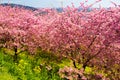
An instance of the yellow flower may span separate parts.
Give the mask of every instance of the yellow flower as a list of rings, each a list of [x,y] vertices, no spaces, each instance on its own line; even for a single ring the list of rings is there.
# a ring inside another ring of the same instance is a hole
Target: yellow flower
[[[36,73],[40,73],[41,70],[39,66],[37,66],[33,69]]]
[[[24,63],[24,60],[22,59],[18,62],[20,63]]]

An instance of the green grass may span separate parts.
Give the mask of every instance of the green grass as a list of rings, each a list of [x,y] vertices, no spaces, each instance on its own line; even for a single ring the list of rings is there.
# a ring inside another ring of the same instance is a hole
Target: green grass
[[[72,60],[70,60],[66,58],[59,59],[58,57],[51,53],[39,50],[40,51],[36,52],[36,55],[31,55],[27,52],[25,51],[18,54],[17,59],[15,58],[14,51],[7,49],[2,49],[4,48],[0,49],[0,80],[67,80],[62,78],[61,78],[58,73],[58,72],[60,68],[64,68],[65,66],[72,67],[73,67],[73,65]],[[107,77],[111,79],[112,80],[117,79],[115,80],[119,80],[119,65],[114,65],[116,66],[112,68],[113,70],[113,71],[112,75],[110,71],[105,72],[104,68],[101,68],[101,70],[98,70],[96,66],[94,67],[87,66],[83,74],[89,79],[87,80],[98,80],[94,78],[96,74],[101,74],[105,77]],[[78,70],[82,68],[82,64],[80,64],[76,63],[77,68]]]
[[[14,54],[13,51],[8,50],[4,49],[5,50],[1,49],[0,52],[0,80],[64,80],[60,78],[58,74],[59,67],[60,66],[56,65],[54,58],[57,58],[55,57],[49,58],[52,56],[47,56],[48,54],[47,55],[43,54],[45,55],[40,55],[40,52],[39,55],[34,56],[32,55],[28,55],[28,53],[27,52],[23,52],[18,55],[18,57],[17,62],[14,62],[14,56],[13,58]]]

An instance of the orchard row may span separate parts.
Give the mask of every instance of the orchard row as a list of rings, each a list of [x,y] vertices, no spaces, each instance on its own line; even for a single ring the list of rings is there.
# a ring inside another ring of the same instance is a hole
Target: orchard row
[[[41,9],[37,11],[32,12],[34,11],[27,10],[20,8],[15,7],[11,8],[10,6],[5,6],[7,7],[0,6],[0,47],[2,48],[6,48],[13,49],[17,54],[18,49],[22,51],[23,49],[23,51],[27,50],[30,54],[35,54],[37,50],[41,49],[55,54],[56,55],[62,57],[66,57],[72,60],[75,68],[77,63],[83,64],[83,69],[87,66],[92,66],[96,65],[100,67],[107,67],[105,66],[111,67],[115,65],[116,64],[120,65],[120,45],[119,47],[120,41],[120,7],[111,8],[107,9],[103,8],[97,9],[93,9],[93,10],[89,12],[85,9],[84,9],[80,11],[76,8],[72,7],[69,7],[65,8],[63,12],[57,12],[56,10],[52,9]]]

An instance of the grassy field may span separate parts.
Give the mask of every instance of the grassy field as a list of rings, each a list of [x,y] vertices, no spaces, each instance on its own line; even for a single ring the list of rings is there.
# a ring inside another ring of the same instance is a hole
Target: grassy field
[[[81,70],[82,68],[81,64],[76,64],[77,68],[74,68],[71,60],[65,58],[59,59],[60,58],[56,56],[51,53],[42,51],[39,51],[35,54],[37,55],[29,55],[29,53],[25,51],[17,55],[17,57],[16,59],[13,51],[8,49],[2,49],[4,48],[0,49],[0,80],[77,80],[79,79],[73,79],[77,77],[75,76],[79,74],[84,78],[79,80],[103,80],[103,79],[108,80],[114,80],[116,77],[116,80],[119,80],[119,72],[120,71],[116,71],[118,67],[118,70],[119,70],[119,66],[116,65],[116,70],[115,68],[113,73],[112,73],[108,70],[106,73],[104,69],[99,70],[95,67],[88,67],[88,65],[84,71],[85,72],[80,72],[80,68]],[[61,70],[61,73],[58,72]],[[108,77],[108,79],[106,78],[104,77]]]
[[[35,56],[36,55],[28,55],[27,52],[22,52],[22,53],[18,55],[17,61],[14,61],[14,52],[10,51],[12,50],[1,49],[0,52],[0,80],[63,80],[65,79],[61,79],[58,74],[58,71],[61,65],[59,65],[61,64],[57,65],[54,59],[55,59],[55,57],[51,57],[53,58],[51,60],[50,57],[45,54],[42,55],[42,56],[39,54]]]

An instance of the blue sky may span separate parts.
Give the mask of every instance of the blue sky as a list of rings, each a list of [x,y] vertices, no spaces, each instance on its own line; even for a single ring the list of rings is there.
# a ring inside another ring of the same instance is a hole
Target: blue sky
[[[86,1],[84,0],[0,0],[0,3],[9,3],[7,2],[12,3],[13,3],[25,5],[34,7],[39,8],[48,8],[55,7],[53,8],[64,6],[64,7],[68,5],[69,5],[70,7],[71,3],[75,3],[74,4],[76,7],[79,6],[80,2]],[[93,7],[97,7],[101,4],[102,7],[109,7],[114,5],[110,3],[110,0],[106,0],[102,0],[102,1],[93,6]],[[85,3],[88,5],[96,1],[94,0],[88,0],[88,3]],[[111,0],[112,1],[113,1],[119,5],[120,5],[120,0]]]

